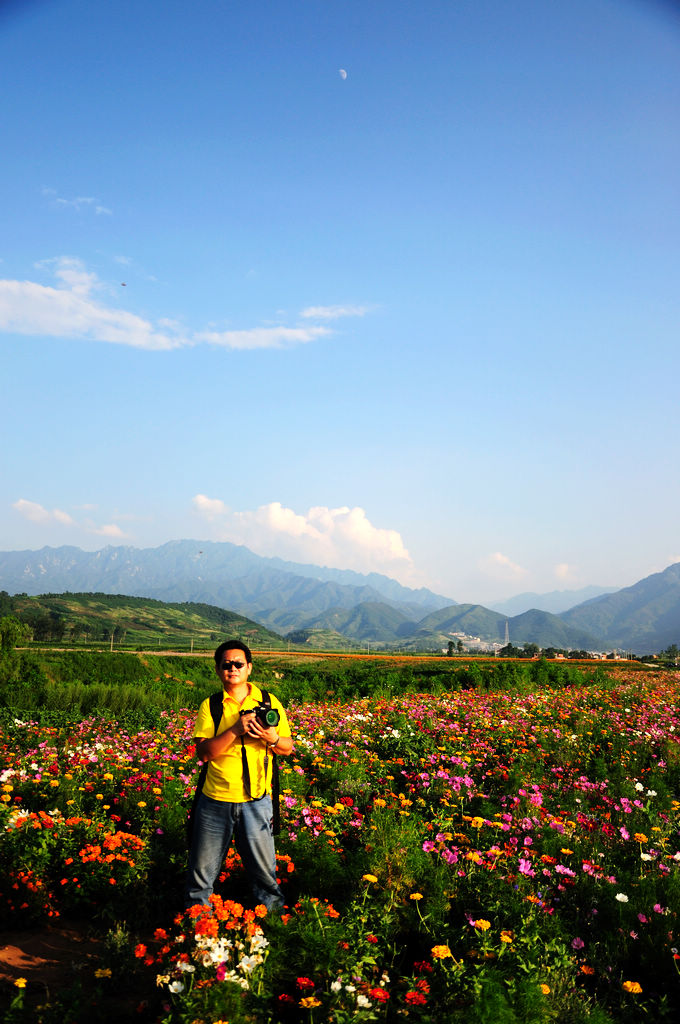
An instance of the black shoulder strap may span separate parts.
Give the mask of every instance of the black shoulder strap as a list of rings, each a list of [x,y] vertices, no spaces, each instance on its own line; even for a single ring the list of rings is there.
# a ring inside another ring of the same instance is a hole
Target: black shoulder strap
[[[209,702],[210,710],[214,726],[214,735],[216,735],[220,724],[223,712],[223,698],[224,696],[222,691],[217,691],[210,695]]]

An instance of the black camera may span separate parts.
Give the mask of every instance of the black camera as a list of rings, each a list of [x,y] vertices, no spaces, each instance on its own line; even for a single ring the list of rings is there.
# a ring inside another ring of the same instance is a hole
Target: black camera
[[[261,703],[257,707],[249,709],[243,709],[239,712],[241,716],[250,714],[254,714],[257,720],[264,730],[278,725],[280,721],[280,714],[276,708]]]

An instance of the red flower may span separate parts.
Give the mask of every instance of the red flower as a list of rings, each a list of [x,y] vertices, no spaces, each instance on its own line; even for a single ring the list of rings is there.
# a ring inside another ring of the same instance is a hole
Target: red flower
[[[378,942],[378,938],[374,935],[371,934],[366,936],[368,942],[374,944]]]
[[[140,943],[135,948],[134,953],[135,957],[141,959],[145,957],[147,953],[147,948],[144,944]]]
[[[425,1005],[427,1001],[425,995],[418,991],[411,991],[406,993],[405,1000],[409,1005]]]
[[[375,987],[368,990],[368,996],[374,1000],[380,1002],[384,1003],[388,1001],[390,997],[388,992],[383,989],[378,987]]]
[[[298,977],[296,983],[299,988],[304,991],[310,990],[314,989],[315,985],[313,981],[306,977]]]

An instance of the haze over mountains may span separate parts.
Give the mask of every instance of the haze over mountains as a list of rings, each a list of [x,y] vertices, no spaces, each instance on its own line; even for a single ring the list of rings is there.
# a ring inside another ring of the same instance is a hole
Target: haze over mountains
[[[14,594],[75,593],[97,592],[155,598],[162,601],[207,603],[246,615],[279,634],[308,630],[328,630],[359,641],[414,649],[446,645],[453,633],[467,633],[488,642],[503,642],[507,623],[511,641],[516,645],[535,643],[542,647],[595,650],[625,649],[643,655],[680,642],[680,563],[620,591],[605,593],[556,614],[535,607],[510,616],[511,601],[494,610],[471,604],[461,604],[424,588],[412,589],[378,573],[364,575],[348,570],[329,569],[258,556],[247,548],[232,544],[181,540],[148,549],[116,546],[89,553],[75,547],[45,548],[38,551],[0,552],[0,588]],[[555,608],[556,594],[544,595]],[[523,601],[532,596],[540,603],[541,595],[519,595]]]

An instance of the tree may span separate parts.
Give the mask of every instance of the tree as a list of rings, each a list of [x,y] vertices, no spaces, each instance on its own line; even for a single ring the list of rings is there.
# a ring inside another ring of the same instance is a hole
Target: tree
[[[30,639],[30,628],[14,616],[6,616],[0,619],[0,651],[5,654],[13,650],[21,642]]]
[[[454,649],[455,647],[454,643],[451,639],[448,643],[447,654],[448,657],[452,657],[454,653]]]

